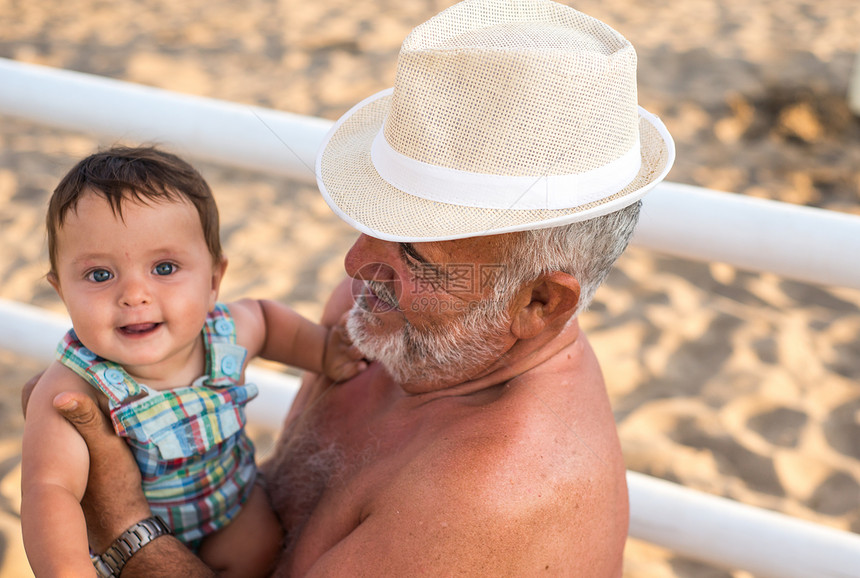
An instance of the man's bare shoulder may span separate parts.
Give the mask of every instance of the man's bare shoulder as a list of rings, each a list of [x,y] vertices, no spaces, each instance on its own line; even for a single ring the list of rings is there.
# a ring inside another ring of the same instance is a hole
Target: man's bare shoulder
[[[420,528],[427,540],[451,557],[466,552],[495,570],[514,574],[552,568],[560,571],[562,565],[578,564],[583,575],[611,575],[615,572],[589,571],[619,564],[627,529],[627,497],[620,451],[602,456],[583,439],[591,437],[587,432],[577,433],[578,424],[567,421],[564,411],[558,412],[559,401],[532,396],[519,399],[528,392],[505,391],[492,403],[464,408],[435,430],[433,438],[392,478],[396,481],[379,494],[373,509],[377,522],[384,519],[395,528],[399,520],[409,520],[410,528]]]
[[[428,462],[438,462],[443,471],[457,471],[451,477],[458,479],[474,477],[485,487],[503,489],[501,499],[506,502],[511,500],[510,488],[518,488],[535,498],[542,495],[537,486],[543,486],[550,491],[599,476],[601,469],[613,474],[620,456],[610,411],[605,406],[577,396],[577,391],[558,387],[537,388],[529,382],[504,387],[498,398],[489,403],[464,408],[442,426],[437,437],[426,448]],[[586,413],[603,413],[606,419],[591,421],[582,419]]]

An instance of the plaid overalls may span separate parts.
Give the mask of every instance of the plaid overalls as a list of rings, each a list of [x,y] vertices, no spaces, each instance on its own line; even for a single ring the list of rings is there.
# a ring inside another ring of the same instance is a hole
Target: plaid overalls
[[[181,540],[193,548],[197,547],[204,536],[225,526],[238,512],[251,493],[256,475],[253,444],[244,432],[245,416],[244,405],[258,393],[254,384],[239,384],[246,350],[235,343],[235,326],[227,308],[219,303],[208,317],[202,333],[206,350],[205,375],[191,386],[162,391],[153,390],[134,381],[119,364],[102,359],[84,347],[71,329],[58,346],[58,360],[106,395],[109,401],[110,415],[116,433],[128,441],[142,474],[142,486],[153,513],[160,516]]]

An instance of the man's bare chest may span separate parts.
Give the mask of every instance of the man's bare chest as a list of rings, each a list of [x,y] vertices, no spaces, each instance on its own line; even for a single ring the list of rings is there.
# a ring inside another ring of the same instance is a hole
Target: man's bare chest
[[[369,381],[356,381],[332,386],[306,402],[301,411],[294,416],[279,440],[275,454],[263,468],[272,503],[287,532],[287,549],[283,563],[296,571],[332,547],[356,528],[406,464],[420,435],[420,412],[408,415],[395,396],[385,395]]]

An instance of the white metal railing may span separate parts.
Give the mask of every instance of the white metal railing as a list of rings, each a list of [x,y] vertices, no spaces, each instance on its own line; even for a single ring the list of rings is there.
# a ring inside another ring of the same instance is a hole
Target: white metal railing
[[[149,142],[160,144],[181,155],[287,176],[307,182],[314,182],[313,166],[317,148],[332,123],[324,120],[256,107],[177,93],[102,77],[18,62],[0,58],[0,113],[25,119],[41,124],[96,135],[108,141]]]
[[[181,154],[313,182],[313,156],[331,122],[217,100],[183,95],[99,77],[0,59],[0,113],[52,126],[90,133],[105,139],[160,143]],[[860,289],[860,268],[853,266],[860,249],[860,217],[845,215],[665,182],[647,196],[634,243],[672,255],[706,261],[720,261],[756,271],[769,271],[791,279]],[[860,537],[686,488],[628,471],[631,503],[631,536],[668,548],[679,554],[724,567],[750,570],[762,578],[855,577],[860,566]],[[68,319],[22,304],[0,300],[0,348],[48,362],[54,347],[68,325]],[[252,366],[248,377],[260,385],[261,394],[249,407],[250,419],[277,427],[297,391],[297,379]]]
[[[860,248],[860,216],[732,194],[681,184],[663,182],[643,199],[641,220],[632,241],[636,245],[670,255],[706,262],[723,262],[748,270],[773,273],[788,279],[833,286],[860,289],[860,267],[856,266]]]
[[[316,150],[332,123],[325,120],[172,92],[96,76],[0,59],[0,113],[47,125],[93,134],[110,141],[158,142],[183,155],[286,176],[306,182],[314,182],[313,166]],[[671,255],[707,261],[727,262],[750,270],[772,272],[790,279],[843,287],[860,288],[860,267],[844,265],[860,254],[860,217],[672,183],[663,183],[645,197],[643,214],[632,243]]]

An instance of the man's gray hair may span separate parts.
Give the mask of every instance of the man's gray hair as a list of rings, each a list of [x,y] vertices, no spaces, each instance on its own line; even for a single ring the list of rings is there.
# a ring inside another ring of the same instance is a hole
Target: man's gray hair
[[[588,307],[597,289],[607,276],[613,264],[627,247],[639,217],[641,200],[631,205],[606,215],[557,227],[532,230],[519,234],[508,256],[507,262],[495,290],[498,299],[510,298],[517,289],[545,273],[556,271],[563,271],[575,277],[580,284],[581,292],[575,315],[579,314]]]

